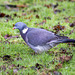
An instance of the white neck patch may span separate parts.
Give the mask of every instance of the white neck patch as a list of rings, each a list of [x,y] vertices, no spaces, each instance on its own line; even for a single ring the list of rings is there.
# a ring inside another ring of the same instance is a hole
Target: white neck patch
[[[22,31],[23,35],[24,34],[27,32],[28,28],[24,28]]]

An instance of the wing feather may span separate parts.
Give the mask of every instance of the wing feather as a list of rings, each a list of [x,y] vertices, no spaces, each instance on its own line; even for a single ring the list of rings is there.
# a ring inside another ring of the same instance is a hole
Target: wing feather
[[[47,31],[48,30],[33,28],[35,29],[33,29],[27,33],[26,38],[27,36],[28,42],[29,43],[32,45],[36,46],[41,45],[39,46],[46,45],[46,43],[50,42],[52,40],[56,39],[56,37],[58,36],[54,35],[54,33]]]

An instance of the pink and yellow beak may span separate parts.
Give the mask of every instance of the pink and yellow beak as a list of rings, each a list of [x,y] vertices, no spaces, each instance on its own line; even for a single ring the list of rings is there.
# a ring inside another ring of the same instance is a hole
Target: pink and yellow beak
[[[15,29],[14,27],[13,30]]]
[[[13,27],[13,31],[15,29],[17,29],[17,27]]]

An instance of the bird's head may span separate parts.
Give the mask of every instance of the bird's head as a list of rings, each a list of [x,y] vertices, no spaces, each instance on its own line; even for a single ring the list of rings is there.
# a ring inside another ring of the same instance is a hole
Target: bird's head
[[[19,29],[20,31],[24,29],[27,29],[28,28],[25,23],[21,22],[17,22],[14,27],[13,30],[15,29]]]
[[[28,28],[25,23],[21,22],[17,22],[14,27],[13,30],[15,29],[19,29],[20,32],[24,34],[28,31]]]

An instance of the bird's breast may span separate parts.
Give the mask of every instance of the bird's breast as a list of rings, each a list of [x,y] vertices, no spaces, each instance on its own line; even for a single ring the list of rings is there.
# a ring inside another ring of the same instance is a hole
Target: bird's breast
[[[53,48],[49,45],[45,45],[41,46],[40,45],[36,46],[34,46],[28,43],[29,46],[37,53],[44,52],[42,51],[47,51],[51,48]]]

